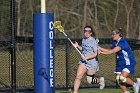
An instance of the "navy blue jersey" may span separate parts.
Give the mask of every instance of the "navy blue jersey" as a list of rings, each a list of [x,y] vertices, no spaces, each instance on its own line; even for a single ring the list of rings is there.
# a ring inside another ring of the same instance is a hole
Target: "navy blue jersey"
[[[118,43],[114,41],[112,45],[112,49],[116,47],[117,46],[118,46],[122,49],[116,53],[117,55],[117,64],[115,65],[119,66],[130,65],[135,65],[136,63],[134,56],[129,45],[125,39],[123,38],[121,38]]]

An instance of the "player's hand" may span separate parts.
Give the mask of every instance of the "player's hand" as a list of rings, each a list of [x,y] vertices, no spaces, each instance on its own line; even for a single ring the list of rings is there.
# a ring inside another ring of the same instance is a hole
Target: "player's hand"
[[[100,50],[98,50],[98,54],[101,54],[102,51]]]
[[[98,50],[101,50],[101,48],[102,47],[98,46]]]
[[[80,45],[75,41],[75,43],[71,44],[76,48]]]
[[[85,61],[88,59],[83,55],[81,55],[82,60]]]
[[[104,54],[105,52],[104,51],[100,51],[100,54]]]

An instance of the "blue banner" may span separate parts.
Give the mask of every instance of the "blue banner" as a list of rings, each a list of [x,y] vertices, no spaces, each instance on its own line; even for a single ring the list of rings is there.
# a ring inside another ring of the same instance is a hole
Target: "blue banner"
[[[55,89],[54,76],[54,28],[53,30],[54,14],[52,13],[36,13],[38,14],[34,14],[34,20],[33,24],[34,34],[34,93],[55,93]]]

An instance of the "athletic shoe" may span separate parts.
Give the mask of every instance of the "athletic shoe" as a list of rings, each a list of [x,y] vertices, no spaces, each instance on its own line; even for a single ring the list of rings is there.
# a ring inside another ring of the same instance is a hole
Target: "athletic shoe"
[[[126,93],[131,93],[129,91],[125,91],[127,92],[123,92]]]
[[[134,93],[139,93],[140,83],[140,79],[138,78],[135,79],[137,80],[136,83],[134,83],[133,87]]]
[[[100,81],[99,85],[100,83],[100,88],[101,90],[104,89],[105,85],[105,82],[104,77],[100,77]]]
[[[139,86],[140,88],[140,78],[136,78],[137,82],[137,83]]]

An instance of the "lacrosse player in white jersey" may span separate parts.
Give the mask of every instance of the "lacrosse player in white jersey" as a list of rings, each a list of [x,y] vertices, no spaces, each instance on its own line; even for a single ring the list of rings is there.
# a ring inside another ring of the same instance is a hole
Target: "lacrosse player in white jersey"
[[[99,72],[99,65],[97,57],[97,52],[98,54],[97,49],[98,51],[97,47],[97,43],[95,38],[95,34],[92,27],[90,26],[85,26],[84,29],[84,38],[82,40],[82,46],[81,46],[76,42],[72,45],[82,51],[81,61],[80,59],[79,64],[78,66],[76,78],[74,84],[74,93],[78,93],[79,88],[81,81],[82,78],[85,73],[87,76],[87,82],[91,84],[96,84],[96,83],[100,84],[100,89],[104,89],[105,86],[104,77],[100,77],[100,78],[95,77],[95,74],[98,70]]]

